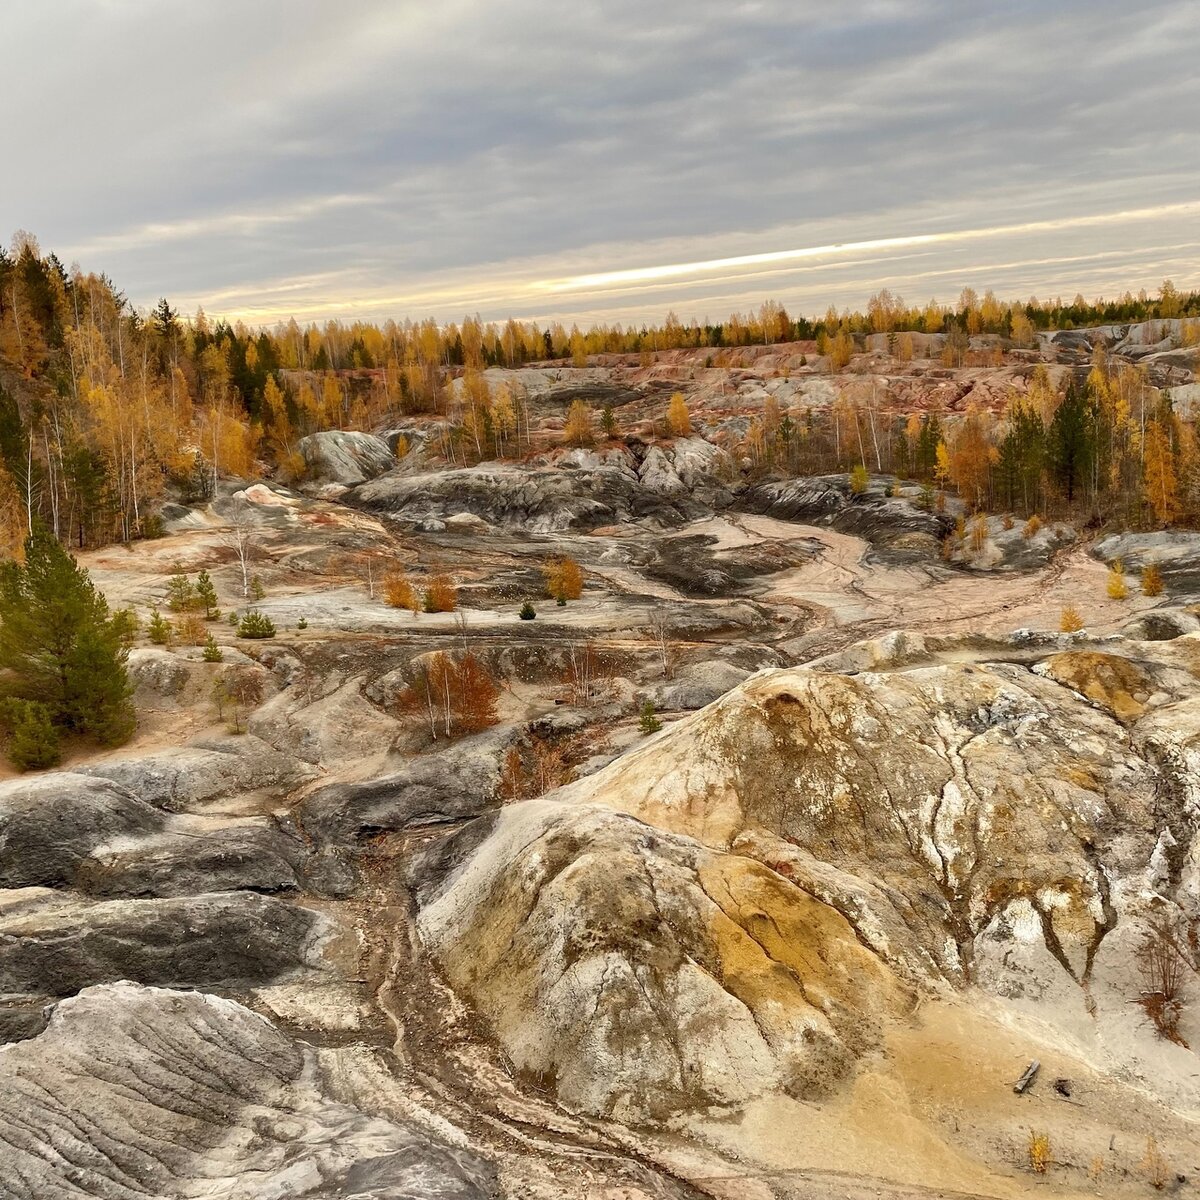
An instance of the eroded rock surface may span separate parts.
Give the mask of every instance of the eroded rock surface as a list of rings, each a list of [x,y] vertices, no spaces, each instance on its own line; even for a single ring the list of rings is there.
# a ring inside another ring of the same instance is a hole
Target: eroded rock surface
[[[28,1041],[0,1048],[0,1156],[4,1176],[0,1191],[14,1200],[144,1200],[147,1196],[244,1200],[286,1196],[391,1197],[402,1200],[484,1200],[494,1194],[495,1168],[464,1147],[455,1147],[413,1122],[361,1110],[333,1096],[326,1064],[317,1052],[298,1044],[249,1009],[215,996],[118,983],[88,990],[58,1005],[45,1031]]]

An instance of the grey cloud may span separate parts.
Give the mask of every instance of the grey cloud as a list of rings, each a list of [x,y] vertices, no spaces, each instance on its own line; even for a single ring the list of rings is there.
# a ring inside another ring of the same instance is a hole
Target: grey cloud
[[[21,98],[8,153],[12,176],[0,188],[0,229],[33,228],[46,244],[116,278],[139,304],[165,293],[198,301],[240,288],[243,302],[275,280],[336,271],[330,309],[357,295],[426,293],[438,277],[466,281],[531,269],[555,275],[807,244],[777,237],[846,240],[989,225],[1197,198],[1200,25],[1188,5],[1093,3],[829,3],[625,1],[550,6],[529,0],[423,3],[211,0],[206,4],[25,0],[4,15],[15,46],[10,91]],[[1132,284],[1162,265],[1163,228],[1143,225],[1089,236],[1141,238],[1144,245],[1092,246],[1119,252]],[[706,305],[740,293],[711,282],[630,295],[631,312],[659,313],[663,303]],[[773,278],[792,305],[821,288],[796,274]],[[1068,257],[1061,235],[1024,246],[1028,260]],[[847,272],[831,264],[823,280],[840,290]],[[187,228],[165,237],[145,227],[183,221]],[[975,262],[1010,262],[1009,244]],[[944,251],[940,262],[970,268]]]

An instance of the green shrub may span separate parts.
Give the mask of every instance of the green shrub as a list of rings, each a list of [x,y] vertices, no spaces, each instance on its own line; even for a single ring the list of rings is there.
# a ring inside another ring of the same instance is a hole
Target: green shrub
[[[140,624],[135,612],[131,609],[121,609],[114,612],[111,619],[113,629],[123,646],[128,649],[137,637],[140,628]]]
[[[307,619],[305,617],[301,617],[297,623],[297,629],[302,630],[307,629],[308,625]]]
[[[61,759],[61,749],[58,731],[52,722],[50,711],[46,705],[30,701],[16,701],[10,707],[12,729],[6,752],[11,763],[20,771],[44,769],[58,764]]]
[[[536,615],[536,611],[531,602],[526,601],[522,606],[519,612],[519,618],[526,621],[535,619]]]
[[[273,638],[276,634],[275,626],[269,617],[257,610],[251,609],[241,619],[238,626],[237,635],[242,638],[255,639]]]
[[[156,607],[151,609],[151,615],[147,630],[149,639],[153,644],[168,646],[173,642],[174,631],[172,626],[161,614]]]
[[[204,661],[209,662],[219,662],[223,661],[223,652],[221,648],[210,633],[203,647],[202,656]]]
[[[261,600],[265,598],[266,593],[264,585],[260,577],[256,575],[250,580],[250,595],[253,600]]]
[[[657,718],[655,706],[651,700],[647,699],[642,705],[639,722],[639,730],[644,735],[649,735],[662,729],[662,722]]]

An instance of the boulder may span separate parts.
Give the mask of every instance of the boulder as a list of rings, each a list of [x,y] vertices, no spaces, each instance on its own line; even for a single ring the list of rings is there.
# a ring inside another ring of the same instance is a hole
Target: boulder
[[[310,478],[315,482],[324,482],[350,486],[363,483],[388,471],[396,466],[395,456],[387,443],[374,435],[357,431],[330,430],[313,434],[301,439],[298,448],[306,463]]]

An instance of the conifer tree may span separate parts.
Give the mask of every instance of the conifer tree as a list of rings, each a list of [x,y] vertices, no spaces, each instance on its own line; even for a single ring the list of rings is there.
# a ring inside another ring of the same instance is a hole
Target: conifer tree
[[[91,737],[105,745],[118,745],[130,737],[136,724],[125,665],[127,654],[120,622],[110,614],[106,600],[75,561],[46,529],[37,525],[25,542],[25,564],[10,562],[0,567],[0,669],[12,673],[7,688],[13,697],[45,705],[49,720],[58,728]]]
[[[210,621],[219,620],[221,615],[218,606],[218,599],[215,586],[207,570],[200,570],[195,586],[196,599],[205,610],[205,619]]]

